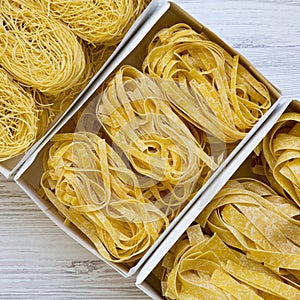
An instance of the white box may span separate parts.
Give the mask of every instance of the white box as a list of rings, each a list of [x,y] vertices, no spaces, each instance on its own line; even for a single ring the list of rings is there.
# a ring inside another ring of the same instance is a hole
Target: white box
[[[201,213],[208,204],[229,179],[234,178],[252,178],[259,179],[258,176],[252,173],[249,164],[250,154],[268,133],[276,122],[285,111],[300,113],[300,101],[287,99],[282,98],[281,102],[255,134],[248,142],[243,149],[222,171],[216,179],[204,192],[193,206],[177,224],[175,228],[172,231],[156,250],[143,266],[136,278],[136,286],[153,299],[164,299],[161,294],[160,283],[157,277],[152,273],[155,268],[178,239],[193,222],[197,216]]]
[[[82,91],[70,105],[67,110],[59,115],[57,115],[53,122],[50,125],[44,136],[35,142],[26,153],[19,155],[15,157],[2,162],[0,162],[0,172],[7,178],[12,177],[18,170],[29,158],[37,149],[43,141],[45,139],[48,137],[57,125],[72,109],[77,102],[84,101],[87,97],[86,93],[93,83],[98,80],[101,75],[109,65],[127,43],[134,34],[136,34],[141,25],[149,18],[156,9],[165,2],[162,0],[152,0],[145,10],[143,12],[137,19],[128,31],[120,43],[105,63],[100,69],[93,77],[87,85]]]
[[[237,54],[237,52],[229,46],[212,32],[194,19],[182,9],[173,3],[162,2],[153,13],[151,17],[143,25],[132,39],[125,46],[119,54],[111,64],[88,89],[84,98],[74,106],[59,124],[43,142],[21,168],[15,178],[17,183],[33,200],[41,209],[50,218],[62,229],[99,258],[101,258],[92,244],[73,226],[66,227],[63,223],[63,220],[51,203],[40,198],[37,192],[39,187],[39,180],[42,173],[42,167],[41,158],[46,144],[54,134],[64,126],[73,115],[87,100],[113,71],[120,65],[129,64],[139,68],[145,56],[147,46],[156,32],[165,27],[171,26],[179,22],[184,22],[199,32],[204,31],[209,38],[223,47],[232,55]],[[151,256],[155,250],[164,240],[176,225],[194,205],[195,202],[214,181],[217,177],[237,155],[241,155],[246,144],[253,136],[263,123],[279,105],[280,91],[264,78],[245,58],[240,55],[240,61],[255,77],[266,85],[270,93],[272,102],[272,106],[256,125],[229,155],[221,165],[213,174],[205,185],[199,190],[195,196],[185,207],[176,218],[172,221],[170,225],[135,266],[129,269],[119,265],[107,262],[110,265],[124,276],[130,276],[136,273]]]

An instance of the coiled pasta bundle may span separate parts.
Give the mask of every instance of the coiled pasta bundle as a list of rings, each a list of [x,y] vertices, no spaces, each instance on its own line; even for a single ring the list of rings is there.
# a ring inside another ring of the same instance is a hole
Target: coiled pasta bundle
[[[80,229],[94,244],[99,253],[107,260],[130,265],[138,260],[142,256],[158,237],[163,229],[168,225],[168,220],[161,211],[143,196],[138,180],[135,174],[129,170],[118,154],[107,144],[105,140],[92,133],[83,132],[57,134],[53,137],[51,147],[45,152],[44,161],[44,172],[41,179],[41,186],[47,197],[64,217]]]
[[[0,68],[0,148],[0,162],[16,156],[26,151],[35,141],[38,131],[38,113],[39,113],[34,100],[30,93],[28,93],[16,82],[12,78],[4,69]]]
[[[21,0],[1,0],[0,23],[0,64],[17,80],[21,83],[47,94],[56,95],[69,89],[80,79],[85,67],[85,57],[81,46],[76,36],[62,23],[56,20],[51,19],[40,10],[36,10]]]
[[[239,299],[243,300],[254,299],[298,299],[300,295],[299,287],[300,279],[300,224],[299,220],[300,210],[288,200],[280,196],[273,190],[261,182],[249,178],[232,180],[227,183],[196,219],[195,223],[187,229],[186,233],[180,238],[164,258],[160,267],[154,272],[162,281],[162,287],[163,295],[169,299]]]
[[[268,267],[250,259],[244,254],[229,246],[224,243],[218,234],[214,234],[210,236],[203,233],[199,225],[192,225],[186,232],[176,243],[165,257],[162,263],[162,274],[158,274],[162,281],[162,291],[164,296],[168,299],[216,299],[220,300],[235,299],[244,300],[253,299],[257,300],[270,299],[278,299],[295,300],[300,297],[300,293],[298,288],[291,285],[282,278],[270,270]]]
[[[265,176],[269,183],[277,192],[286,197],[291,198],[300,208],[300,127],[300,114],[295,112],[285,112],[279,119],[270,131],[265,137],[258,148],[259,156],[254,155],[253,168],[254,173]]]
[[[130,1],[122,0],[100,0],[96,1],[92,0],[81,1],[75,0],[41,0],[41,2],[47,12],[56,18],[66,23],[71,30],[82,39],[90,43],[97,44],[106,44],[115,45],[119,43],[134,21],[138,17],[149,1],[143,0],[134,0]]]
[[[148,48],[148,53],[143,63],[143,71],[153,77],[165,79],[160,82],[168,92],[168,98],[181,116],[191,122],[199,128],[209,132],[214,136],[227,143],[233,143],[241,140],[267,110],[271,104],[269,93],[266,87],[258,81],[240,64],[238,55],[233,57],[219,45],[209,40],[203,33],[199,34],[185,24],[176,24],[171,27],[163,29],[156,34]]]
[[[246,178],[229,181],[225,186],[199,216],[197,220],[202,227],[207,229],[214,233],[217,233],[226,244],[242,251],[251,259],[264,264],[274,273],[293,285],[299,288],[300,284],[300,220],[299,222],[300,211],[298,207],[289,200],[279,195],[273,190],[262,182]]]
[[[112,140],[123,152],[135,170],[144,176],[144,185],[147,198],[153,196],[153,201],[157,201],[157,205],[161,205],[161,209],[168,211],[171,217],[174,211],[191,198],[195,190],[196,185],[200,182],[200,187],[207,180],[213,170],[217,168],[217,164],[210,155],[209,140],[203,140],[203,146],[198,143],[187,127],[173,111],[164,97],[164,93],[156,82],[133,67],[123,65],[104,90],[98,97],[97,117]]]

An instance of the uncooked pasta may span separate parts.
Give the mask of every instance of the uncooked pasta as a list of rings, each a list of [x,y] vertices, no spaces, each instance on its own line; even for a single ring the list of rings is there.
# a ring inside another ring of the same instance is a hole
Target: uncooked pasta
[[[161,265],[154,272],[162,281],[162,287],[163,295],[169,299],[274,299],[298,299],[300,295],[300,224],[299,220],[300,212],[299,208],[260,181],[246,178],[230,180],[197,218],[193,225],[188,228],[186,232],[176,243],[164,258]]]
[[[95,1],[91,0],[83,1],[55,0],[41,0],[42,3],[46,12],[58,19],[66,23],[69,28],[77,35],[84,40],[93,44],[98,44],[115,45],[119,43],[130,27],[146,6],[149,1],[143,0],[133,0],[129,1],[123,0],[107,0]]]
[[[292,112],[285,112],[279,119],[263,140],[260,146],[256,149],[256,153],[260,156],[253,159],[253,169],[254,173],[265,176],[270,184],[276,191],[285,196],[291,198],[300,208],[300,113]]]
[[[95,134],[86,132],[77,132],[75,133],[64,133],[55,135],[52,139],[50,148],[45,152],[44,161],[44,172],[41,179],[41,185],[47,197],[66,219],[66,223],[71,222],[77,227],[92,241],[102,257],[110,261],[131,265],[144,255],[168,224],[168,220],[161,211],[147,199],[143,195],[137,176],[129,169],[119,155],[101,138]]]
[[[56,95],[69,89],[79,80],[85,68],[85,56],[77,37],[62,23],[56,20],[51,19],[40,10],[36,10],[26,6],[26,1],[18,0],[1,0],[0,23],[0,64],[17,80],[23,84],[47,94]]]
[[[211,236],[203,233],[199,225],[192,225],[187,231],[176,243],[164,258],[162,264],[162,273],[158,275],[162,281],[162,289],[163,295],[168,299],[216,299],[220,300],[235,299],[244,300],[253,299],[257,300],[270,299],[279,299],[294,300],[299,299],[300,295],[299,288],[291,285],[278,275],[265,266],[251,259],[246,255],[227,245],[222,240],[219,235],[215,233]]]
[[[148,48],[148,53],[143,64],[143,71],[153,77],[164,79],[160,82],[167,92],[168,98],[181,116],[191,122],[196,126],[210,133],[214,136],[227,143],[237,142],[244,137],[271,105],[268,89],[244,68],[239,62],[239,55],[232,56],[219,45],[209,40],[203,33],[199,34],[185,24],[176,24],[171,27],[160,30],[153,38]]]
[[[143,181],[147,198],[152,197],[162,209],[166,211],[171,217],[176,210],[192,197],[194,191],[206,182],[212,171],[216,169],[218,164],[210,154],[209,141],[204,139],[201,145],[197,142],[187,127],[172,110],[162,91],[156,82],[133,67],[123,65],[104,90],[98,97],[97,117],[115,145],[121,149],[133,167],[135,171],[144,176]]]
[[[28,93],[16,82],[12,78],[6,71],[0,68],[0,148],[0,161],[4,161],[25,152],[34,142],[36,138],[38,130],[37,123],[38,125],[38,111],[35,104],[35,101],[30,93]]]

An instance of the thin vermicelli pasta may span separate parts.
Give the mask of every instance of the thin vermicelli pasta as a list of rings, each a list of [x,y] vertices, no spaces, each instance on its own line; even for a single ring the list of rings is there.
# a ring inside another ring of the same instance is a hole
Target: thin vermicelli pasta
[[[94,134],[85,132],[77,132],[72,134],[58,134],[52,138],[52,143],[44,158],[44,173],[41,180],[41,185],[47,197],[65,218],[79,228],[94,244],[99,253],[107,260],[130,265],[138,260],[142,256],[158,237],[163,229],[168,225],[168,220],[161,211],[143,196],[136,174],[129,170],[118,154],[107,144],[105,140]]]
[[[160,272],[156,271],[162,282],[163,295],[169,299],[233,299],[296,299],[300,298],[300,224],[299,220],[300,210],[292,203],[261,182],[246,178],[229,181],[198,217],[196,221],[178,241],[164,258],[161,267]]]
[[[25,2],[21,0],[1,0],[0,23],[0,64],[17,80],[23,84],[48,94],[56,95],[67,90],[77,83],[83,72],[85,67],[85,59],[83,51],[77,37],[62,23],[56,20],[51,19],[40,10],[36,10],[26,6]]]
[[[197,184],[203,185],[217,165],[214,158],[210,156],[208,143],[203,145],[199,144],[186,126],[172,110],[156,82],[133,67],[123,65],[104,90],[98,97],[97,116],[113,143],[121,149],[135,170],[144,176],[144,182],[147,198],[152,196],[157,205],[162,205],[161,209],[167,209],[172,217],[174,211],[186,202],[193,194]]]
[[[257,149],[259,157],[254,156],[253,165],[253,172],[257,174],[265,176],[269,183],[276,191],[285,196],[291,198],[300,208],[300,114],[295,112],[287,112],[282,115],[267,135],[266,135],[261,144]]]
[[[119,43],[135,20],[147,5],[149,1],[143,0],[134,0],[130,1],[122,0],[105,0],[98,1],[88,0],[84,1],[54,0],[40,0],[46,12],[50,15],[66,23],[71,30],[82,39],[93,44],[98,44],[115,45]]]
[[[209,132],[223,141],[229,143],[236,142],[242,139],[256,123],[263,114],[267,111],[271,104],[269,93],[266,87],[252,76],[239,62],[239,56],[233,57],[217,44],[208,40],[203,33],[199,34],[185,24],[177,24],[171,27],[163,29],[156,34],[148,48],[148,53],[143,64],[143,71],[151,76],[165,79],[161,82],[168,93],[168,98],[180,114],[196,126]]]
[[[38,130],[37,123],[38,125],[38,111],[33,98],[30,93],[28,93],[16,82],[12,78],[6,71],[0,68],[0,148],[0,161],[4,161],[25,152],[34,142],[36,138]]]

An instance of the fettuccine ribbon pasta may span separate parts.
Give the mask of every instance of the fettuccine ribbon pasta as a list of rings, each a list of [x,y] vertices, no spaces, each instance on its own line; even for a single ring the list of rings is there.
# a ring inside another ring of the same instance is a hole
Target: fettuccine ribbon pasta
[[[169,299],[287,299],[298,299],[300,295],[300,224],[299,220],[300,212],[299,208],[260,181],[244,178],[229,181],[196,219],[196,225],[192,225],[176,243],[164,258],[161,265],[154,273],[161,278],[163,295]],[[203,234],[202,229],[208,234]]]
[[[143,64],[143,71],[151,76],[165,79],[161,82],[168,93],[168,98],[181,116],[191,122],[196,126],[210,133],[221,140],[230,143],[236,142],[244,138],[249,131],[269,108],[271,104],[269,93],[267,88],[239,63],[239,55],[232,56],[219,45],[211,41],[202,33],[197,33],[187,25],[181,23],[161,30],[154,36],[148,48],[148,53]]]
[[[203,145],[198,143],[187,127],[173,111],[164,97],[164,93],[156,82],[133,67],[123,65],[104,90],[98,97],[97,117],[112,140],[123,152],[133,167],[135,171],[144,176],[143,185],[147,194],[147,198],[151,197],[162,205],[162,209],[170,210],[170,214],[192,197],[195,190],[206,182],[212,171],[216,169],[218,165],[210,155],[209,140],[203,140]]]
[[[168,220],[163,213],[150,202],[143,194],[136,176],[125,164],[118,154],[107,144],[105,140],[92,133],[82,132],[58,134],[52,138],[52,143],[44,158],[44,172],[41,179],[41,186],[47,197],[65,218],[67,222],[71,222],[77,227],[92,241],[102,257],[110,261],[131,265],[144,255],[149,248],[168,224]]]
[[[300,114],[295,112],[285,112],[279,119],[270,131],[265,137],[256,152],[258,156],[254,155],[253,166],[253,172],[257,174],[265,176],[272,187],[283,196],[291,198],[300,208]]]

